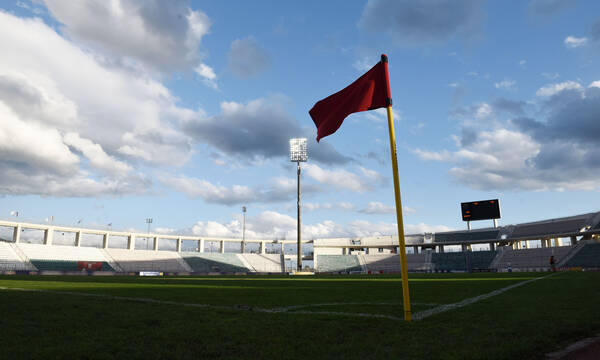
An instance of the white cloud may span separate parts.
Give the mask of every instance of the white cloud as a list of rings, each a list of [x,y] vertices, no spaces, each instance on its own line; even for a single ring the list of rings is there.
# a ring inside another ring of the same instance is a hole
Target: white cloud
[[[211,237],[234,237],[240,233],[234,229],[238,227],[238,223],[232,224],[226,224],[226,225],[213,221],[200,221],[193,225],[191,230],[194,235],[197,235]],[[247,234],[251,232],[247,230]],[[247,237],[251,238],[254,236],[249,236]]]
[[[384,204],[380,202],[369,202],[366,208],[359,210],[359,212],[367,214],[391,214],[396,212],[396,211],[395,207],[389,206]]]
[[[227,205],[257,203],[280,202],[289,200],[295,197],[297,188],[296,179],[282,177],[272,178],[267,182],[267,186],[259,186],[251,187],[244,185],[237,185],[225,186],[218,184],[214,184],[206,180],[184,176],[174,176],[162,175],[159,180],[165,185],[183,193],[190,198],[202,198],[205,202]],[[302,190],[304,194],[319,191],[314,186],[308,185],[304,185]]]
[[[408,214],[412,214],[417,212],[417,210],[411,207],[405,206],[403,206],[403,213]]]
[[[595,81],[591,83],[588,87],[591,88],[593,87],[600,88],[600,80],[596,81]]]
[[[423,223],[417,224],[409,224],[405,225],[405,232],[408,234],[418,234],[436,232],[442,232],[455,230],[454,228],[443,225],[430,225]]]
[[[26,164],[36,169],[41,169],[58,173],[67,173],[77,169],[79,162],[79,158],[63,143],[61,134],[55,129],[49,128],[39,124],[22,121],[13,111],[0,101],[0,158],[16,163]]]
[[[311,211],[321,210],[326,209],[331,209],[333,208],[333,204],[329,203],[320,203],[304,202],[306,203],[302,203],[302,210]]]
[[[168,228],[158,227],[154,229],[154,233],[155,232],[159,234],[177,234],[177,230],[172,228]]]
[[[556,73],[547,73],[543,72],[545,73],[541,73],[542,76],[551,80],[554,80],[560,77],[560,74]]]
[[[213,117],[201,116],[190,116],[184,123],[184,128],[188,134],[200,142],[207,143],[225,155],[248,161],[259,161],[271,158],[288,156],[289,139],[301,135],[305,135],[306,130],[301,127],[298,122],[287,110],[289,99],[281,95],[273,95],[266,98],[259,98],[246,103],[241,103],[232,101],[220,103],[221,113]],[[329,144],[323,143],[317,145],[313,137],[308,143],[310,159],[328,164],[349,162],[350,158],[342,155]]]
[[[380,174],[373,170],[366,169],[361,167],[360,169],[364,176],[361,176],[343,169],[333,170],[324,169],[314,164],[306,164],[305,166],[306,174],[311,178],[319,182],[341,188],[353,191],[360,192],[370,191],[373,187],[374,182],[379,182],[383,180]]]
[[[216,78],[216,74],[215,74],[213,69],[205,64],[201,63],[194,70],[201,76],[209,80],[215,80]]]
[[[141,158],[149,162],[170,164],[186,162],[191,153],[190,139],[173,124],[183,118],[196,116],[195,112],[179,108],[175,105],[176,100],[163,85],[141,74],[103,66],[93,55],[83,51],[64,39],[38,19],[21,19],[0,12],[0,39],[6,54],[0,58],[0,66],[6,78],[10,78],[14,87],[18,86],[26,91],[19,92],[21,100],[2,95],[2,99],[19,112],[20,117],[39,121],[51,118],[54,126],[65,132],[77,132],[83,137],[101,145],[108,154],[114,155],[120,153]],[[19,102],[30,101],[37,98],[43,98],[42,104],[52,104],[38,110],[34,107],[20,111]],[[64,108],[66,116],[61,118],[60,113]]]
[[[477,33],[480,21],[483,17],[481,11],[481,2],[471,0],[458,2],[445,0],[439,1],[413,0],[409,1],[389,0],[369,0],[365,6],[358,24],[360,28],[378,35],[389,34],[395,42],[421,45],[430,43],[446,41],[457,35],[464,36],[473,36]]]
[[[580,37],[580,38],[572,36],[569,36],[565,38],[564,42],[565,46],[569,47],[570,48],[576,48],[582,46],[584,46],[588,41],[589,40],[585,37]]]
[[[416,149],[412,151],[422,159],[424,160],[443,161],[448,161],[452,159],[453,159],[453,154],[446,150],[443,150],[439,152],[423,150],[421,149]]]
[[[488,117],[492,114],[492,108],[489,104],[485,103],[481,103],[477,108],[475,114],[474,114],[477,119],[484,119]]]
[[[366,118],[376,123],[387,123],[388,119],[387,118],[387,108],[380,108],[374,110],[368,111],[363,113]],[[401,114],[394,109],[392,109],[392,115],[395,123],[401,122],[402,118]]]
[[[161,181],[166,185],[186,194],[188,197],[195,198],[199,197],[210,203],[216,203],[229,205],[252,202],[257,200],[257,195],[255,191],[246,186],[240,185],[234,185],[230,187],[213,184],[205,180],[181,176],[177,177],[163,178]]]
[[[343,225],[330,220],[325,220],[321,222],[310,224],[304,223],[302,227],[302,235],[304,239],[344,237],[393,235],[397,234],[397,227],[396,223],[374,222],[362,220],[355,220]],[[246,220],[246,238],[255,238],[271,239],[276,238],[295,239],[297,234],[296,218],[273,211],[265,211],[255,216],[249,216]],[[210,221],[199,221],[189,231],[196,235],[211,237],[241,237],[241,219],[235,219],[225,223]],[[411,234],[438,231],[448,231],[453,229],[442,225],[429,225],[422,223],[418,224],[405,224],[405,230],[407,234]]]
[[[5,153],[17,152],[10,162],[2,161],[4,173],[11,175],[11,181],[6,175],[1,187],[1,193],[36,194],[63,196],[117,196],[129,193],[138,194],[148,190],[151,183],[144,175],[131,173],[138,159],[153,164],[179,165],[186,162],[192,154],[191,139],[177,127],[181,120],[197,116],[201,112],[177,107],[176,100],[164,86],[145,73],[107,64],[100,56],[80,48],[62,37],[39,19],[22,19],[0,11],[0,41],[3,45],[3,55],[0,59],[0,105],[3,121],[9,122],[0,130],[9,138],[2,146]],[[27,144],[37,144],[26,149],[17,148]],[[122,174],[129,174],[127,179],[121,178]],[[29,140],[22,136],[32,136]],[[14,131],[21,134],[9,134]]]
[[[133,60],[147,67],[163,71],[187,68],[191,67],[199,62],[199,48],[201,40],[209,31],[211,22],[207,15],[200,11],[194,11],[189,8],[186,1],[180,0],[163,1],[157,0],[148,0],[141,2],[130,0],[115,0],[111,1],[97,0],[81,2],[67,2],[60,0],[44,0],[49,11],[60,23],[64,24],[63,30],[72,38],[91,46],[103,52],[107,52],[118,59]]]
[[[566,81],[566,82],[551,84],[541,87],[536,93],[537,96],[552,96],[556,94],[565,90],[583,90],[583,87],[579,83],[572,81]]]
[[[321,203],[308,202],[304,202],[302,205],[302,209],[307,211],[328,210],[332,210],[336,211],[340,210],[345,211],[350,211],[355,209],[354,203],[346,202],[331,203],[327,202]]]
[[[243,39],[237,39],[232,42],[229,54],[228,55],[228,65],[233,74],[241,78],[247,78],[259,75],[270,66],[270,59],[266,51],[257,41],[254,37],[250,36]]]
[[[499,89],[503,89],[510,90],[514,89],[516,82],[516,81],[508,79],[504,79],[504,80],[500,82],[494,83],[495,88]]]
[[[28,10],[37,15],[42,15],[44,12],[45,11],[41,8],[29,5],[28,3],[21,1],[17,1],[15,5],[18,7]]]
[[[355,207],[354,204],[353,204],[349,202],[341,202],[337,204],[340,209],[348,211],[353,210],[354,210]]]
[[[194,70],[198,75],[202,77],[204,82],[209,86],[215,89],[218,89],[218,86],[216,82],[217,76],[214,71],[211,67],[203,63],[200,63],[199,65],[194,68]]]
[[[117,160],[105,153],[100,145],[95,143],[88,139],[81,138],[78,133],[69,133],[65,134],[64,139],[64,144],[71,146],[81,152],[90,161],[90,165],[106,173],[117,175],[125,175],[132,170],[132,167],[124,162]]]
[[[376,65],[378,60],[376,60],[371,57],[363,57],[365,58],[358,59],[351,65],[357,70],[361,72],[365,72],[369,71],[372,67]]]

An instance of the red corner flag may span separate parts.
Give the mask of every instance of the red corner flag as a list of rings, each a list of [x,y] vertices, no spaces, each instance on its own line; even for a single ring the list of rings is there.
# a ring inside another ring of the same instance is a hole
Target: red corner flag
[[[350,114],[390,106],[391,100],[388,71],[387,56],[383,54],[380,62],[354,82],[342,90],[328,97],[317,102],[309,112],[317,128],[317,141],[326,136],[333,134],[341,125],[344,119]]]

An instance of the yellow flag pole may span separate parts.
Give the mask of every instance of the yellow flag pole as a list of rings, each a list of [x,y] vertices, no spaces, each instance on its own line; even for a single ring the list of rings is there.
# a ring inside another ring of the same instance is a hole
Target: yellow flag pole
[[[388,124],[390,140],[390,146],[392,162],[395,198],[397,221],[401,269],[402,287],[403,299],[404,317],[405,321],[411,321],[412,320],[407,268],[407,263],[405,247],[404,225],[403,224],[401,196],[399,182],[396,148],[391,97],[390,97],[388,102],[387,111]],[[382,60],[385,64],[385,74],[389,95],[389,78],[387,66],[387,56],[382,55]]]

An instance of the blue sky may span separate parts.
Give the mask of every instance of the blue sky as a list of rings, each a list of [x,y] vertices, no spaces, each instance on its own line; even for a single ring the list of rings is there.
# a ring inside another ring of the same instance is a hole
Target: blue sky
[[[309,161],[303,165],[303,221],[305,238],[396,233],[391,166],[385,113],[377,110],[349,116],[338,132],[315,143],[316,129],[307,112],[315,102],[341,89],[374,65],[382,52],[388,54],[405,224],[408,233],[466,228],[460,217],[460,202],[499,198],[502,210],[501,225],[598,211],[600,167],[598,140],[600,133],[600,3],[593,1],[388,1],[177,1],[88,1],[75,3],[56,0],[1,1],[0,22],[0,166],[0,218],[10,218],[11,211],[19,211],[20,219],[40,222],[52,215],[56,224],[104,227],[110,222],[115,229],[145,229],[144,219],[152,217],[155,231],[191,233],[208,236],[241,236],[241,206],[247,206],[247,236],[295,238],[295,165],[288,160],[287,140],[291,137],[308,137]],[[489,222],[478,222],[474,227],[490,226]]]

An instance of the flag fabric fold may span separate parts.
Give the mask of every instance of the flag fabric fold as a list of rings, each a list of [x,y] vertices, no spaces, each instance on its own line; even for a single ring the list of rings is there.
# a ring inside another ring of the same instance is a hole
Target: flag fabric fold
[[[371,69],[351,84],[342,90],[332,95],[317,102],[309,112],[317,128],[317,141],[324,137],[332,134],[339,128],[346,117],[353,113],[382,108],[391,105],[391,99],[389,83],[387,71],[387,58],[385,57]]]

